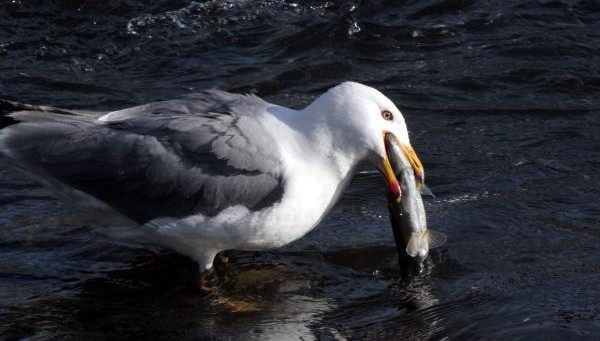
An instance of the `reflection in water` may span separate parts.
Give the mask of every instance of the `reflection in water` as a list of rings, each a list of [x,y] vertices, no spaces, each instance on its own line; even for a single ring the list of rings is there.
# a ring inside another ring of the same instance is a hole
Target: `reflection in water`
[[[426,339],[443,330],[443,310],[439,313],[425,313],[433,307],[437,306],[439,302],[434,293],[431,275],[435,270],[434,262],[428,259],[424,272],[418,276],[402,277],[400,269],[395,265],[396,259],[395,249],[379,249],[341,251],[340,258],[352,263],[352,259],[359,260],[359,267],[363,269],[367,266],[364,262],[365,258],[371,260],[371,272],[376,274],[380,281],[384,281],[387,285],[377,292],[359,301],[354,300],[345,302],[343,308],[338,309],[327,317],[327,323],[332,323],[338,327],[341,333],[359,339],[373,338],[378,339]]]
[[[258,340],[314,340],[326,338],[335,340],[356,339],[373,336],[384,339],[401,337],[428,337],[442,333],[446,309],[435,296],[431,276],[436,266],[431,261],[425,273],[418,277],[402,280],[395,264],[395,248],[344,250],[329,252],[229,252],[229,262],[220,269],[223,275],[222,293],[231,297],[255,303],[257,310],[235,314],[198,289],[199,273],[195,264],[183,257],[170,253],[143,255],[131,267],[102,273],[71,288],[76,294],[57,293],[50,298],[34,300],[28,305],[12,309],[12,313],[23,317],[18,325],[21,329],[26,323],[37,326],[32,330],[24,329],[14,331],[28,335],[60,338],[77,336],[95,338],[108,335],[113,339],[126,339],[143,335],[152,335],[154,339],[173,339]],[[40,311],[52,313],[53,318],[39,316]],[[43,319],[44,323],[40,325],[37,319]]]

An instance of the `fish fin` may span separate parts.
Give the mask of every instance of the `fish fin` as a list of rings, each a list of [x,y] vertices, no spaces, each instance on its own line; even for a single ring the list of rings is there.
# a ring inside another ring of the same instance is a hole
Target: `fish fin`
[[[447,236],[441,232],[429,229],[426,232],[427,236],[426,238],[428,241],[429,248],[431,249],[439,247],[445,244],[447,240]]]
[[[406,249],[406,253],[411,257],[415,257],[419,254],[426,254],[428,251],[427,239],[425,237],[425,233],[412,233],[407,245]]]
[[[419,191],[421,195],[426,196],[428,196],[435,197],[435,196],[429,188],[425,184],[421,184],[419,187]]]
[[[406,249],[406,253],[411,257],[416,257],[417,255],[426,256],[430,249],[436,248],[441,246],[445,244],[448,238],[443,233],[433,230],[429,229],[422,233],[412,233],[407,245]]]

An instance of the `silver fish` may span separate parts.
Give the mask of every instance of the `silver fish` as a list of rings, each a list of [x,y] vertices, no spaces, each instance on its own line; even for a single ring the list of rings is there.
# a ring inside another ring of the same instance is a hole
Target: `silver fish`
[[[414,174],[414,170],[400,144],[393,135],[386,136],[386,147],[392,157],[390,161],[396,177],[400,180],[401,194],[400,201],[388,195],[388,206],[396,243],[401,263],[405,260],[413,261],[421,273],[423,266],[423,262],[428,256],[430,249],[442,246],[446,242],[447,238],[443,233],[428,229],[425,209],[421,195],[426,194],[432,195],[428,188],[423,184],[417,183]]]

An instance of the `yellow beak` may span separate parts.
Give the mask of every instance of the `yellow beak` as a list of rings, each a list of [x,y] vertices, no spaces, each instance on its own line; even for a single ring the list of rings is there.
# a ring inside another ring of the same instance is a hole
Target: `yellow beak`
[[[382,173],[387,184],[390,192],[399,203],[401,196],[401,191],[399,183],[392,167],[389,160],[387,156],[380,159],[380,164]]]
[[[415,152],[411,145],[399,143],[395,136],[389,132],[384,132],[384,139],[391,138],[400,146],[403,152],[409,161],[413,169],[415,177],[418,183],[418,187],[421,187],[424,183],[424,169],[421,162]],[[401,196],[401,189],[393,168],[390,162],[390,156],[386,146],[386,155],[380,159],[380,167],[390,192],[399,203]]]
[[[405,145],[400,142],[400,146],[405,154],[409,160],[414,171],[415,177],[421,186],[424,182],[424,169],[421,162],[415,152],[411,145]]]

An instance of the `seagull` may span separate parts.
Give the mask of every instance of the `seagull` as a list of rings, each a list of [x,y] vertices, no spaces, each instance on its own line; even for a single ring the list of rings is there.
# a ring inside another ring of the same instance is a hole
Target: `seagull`
[[[0,152],[19,169],[49,187],[59,199],[76,208],[99,217],[109,217],[128,226],[122,237],[171,249],[196,261],[202,270],[211,270],[216,254],[225,250],[262,250],[280,247],[299,239],[315,228],[331,209],[349,183],[358,164],[367,161],[382,173],[390,195],[399,200],[401,190],[390,161],[395,151],[386,149],[385,138],[390,133],[398,140],[402,151],[411,163],[417,182],[424,183],[424,169],[410,142],[405,119],[393,102],[376,89],[356,82],[345,82],[331,88],[302,110],[295,110],[267,102],[254,95],[245,95],[212,90],[187,95],[181,99],[156,102],[110,112],[79,111],[1,101],[0,106],[8,112],[0,117]]]

